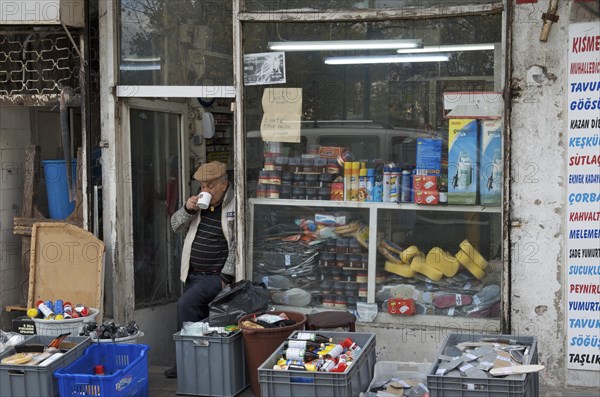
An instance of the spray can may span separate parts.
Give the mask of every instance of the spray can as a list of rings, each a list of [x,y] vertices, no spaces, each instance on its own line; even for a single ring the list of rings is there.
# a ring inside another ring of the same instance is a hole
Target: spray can
[[[359,186],[358,201],[364,202],[367,201],[367,169],[365,168],[361,168],[359,172]]]
[[[401,177],[400,167],[394,166],[392,170],[390,182],[390,202],[396,203],[400,202],[401,182]]]
[[[373,201],[376,202],[382,202],[383,200],[383,167],[379,166],[375,169],[374,184],[374,197]]]
[[[401,177],[401,202],[412,202],[412,178],[411,171],[407,169],[403,169]]]
[[[366,187],[366,194],[367,192],[366,201],[369,202],[373,202],[374,200],[374,191],[375,175],[375,171],[373,168],[369,168],[368,170],[367,168]]]
[[[352,190],[351,176],[352,178],[352,163],[350,162],[345,162],[344,165],[344,200],[350,201],[351,199],[352,193],[351,188]]]
[[[391,182],[393,163],[392,164],[388,164],[384,166],[383,171],[383,202],[390,202],[390,193],[391,185],[390,187]]]
[[[359,180],[360,162],[351,162],[351,193],[350,200],[353,201],[358,201],[359,189]]]

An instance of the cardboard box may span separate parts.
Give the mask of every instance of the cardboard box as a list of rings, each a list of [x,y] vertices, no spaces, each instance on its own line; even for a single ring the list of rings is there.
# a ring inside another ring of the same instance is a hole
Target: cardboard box
[[[480,200],[480,204],[493,205],[501,205],[503,177],[502,134],[502,120],[482,120],[480,124],[480,152],[481,156],[480,163],[480,180],[479,184]]]
[[[420,175],[428,175],[439,176],[441,172],[442,148],[442,140],[433,138],[418,138],[416,148],[416,173]]]
[[[478,121],[475,119],[450,119],[449,124],[448,167],[448,204],[477,204],[478,183],[479,179],[478,174],[479,169],[478,164]]]
[[[12,320],[13,333],[14,332],[24,335],[36,335],[36,330],[34,321],[30,318],[26,316],[21,316]]]
[[[411,315],[415,314],[416,308],[413,299],[393,298],[388,299],[388,314],[407,315]]]
[[[437,179],[439,179],[435,176],[415,175],[414,177],[413,186],[414,190],[429,191],[437,191],[437,185],[438,187]]]
[[[416,204],[427,205],[437,205],[439,202],[439,195],[438,191],[433,191],[415,190],[414,195],[414,201]]]

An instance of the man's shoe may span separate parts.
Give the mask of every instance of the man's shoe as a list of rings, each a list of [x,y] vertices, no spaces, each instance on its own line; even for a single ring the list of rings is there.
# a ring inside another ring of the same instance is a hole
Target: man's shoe
[[[177,367],[175,366],[173,367],[168,369],[164,371],[164,376],[167,378],[177,378]]]

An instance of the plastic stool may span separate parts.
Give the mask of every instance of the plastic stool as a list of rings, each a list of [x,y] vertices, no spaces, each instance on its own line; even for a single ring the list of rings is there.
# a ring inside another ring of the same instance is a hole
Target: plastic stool
[[[326,311],[307,315],[307,319],[305,325],[306,330],[329,329],[347,327],[349,332],[355,332],[355,326],[356,316],[350,313],[343,311]]]

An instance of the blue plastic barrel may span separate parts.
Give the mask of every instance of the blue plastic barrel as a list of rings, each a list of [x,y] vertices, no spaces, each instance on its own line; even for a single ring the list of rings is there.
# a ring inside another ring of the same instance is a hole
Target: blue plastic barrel
[[[46,185],[49,213],[51,219],[64,220],[73,212],[75,205],[75,201],[69,201],[69,196],[65,162],[64,160],[42,160]],[[76,160],[72,160],[72,167],[73,187],[75,187],[76,173]]]

